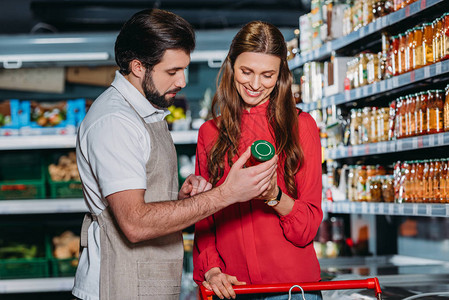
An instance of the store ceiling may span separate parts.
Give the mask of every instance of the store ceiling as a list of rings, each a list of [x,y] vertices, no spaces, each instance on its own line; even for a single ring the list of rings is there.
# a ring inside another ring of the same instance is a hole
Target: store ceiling
[[[298,17],[310,10],[310,0],[176,0],[158,0],[154,1],[142,0],[96,0],[92,1],[74,0],[2,0],[2,16],[0,20],[0,34],[19,33],[68,32],[99,31],[117,31],[130,16],[141,9],[155,7],[171,11],[183,17],[193,25],[197,30],[238,28],[252,20],[261,20],[269,22],[279,27],[294,28],[298,26]]]

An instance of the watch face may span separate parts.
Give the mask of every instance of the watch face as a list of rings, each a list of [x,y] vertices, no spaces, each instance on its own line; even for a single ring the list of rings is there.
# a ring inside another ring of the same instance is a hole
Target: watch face
[[[278,204],[279,200],[275,199],[271,200],[265,203],[270,206],[276,206],[274,205]]]

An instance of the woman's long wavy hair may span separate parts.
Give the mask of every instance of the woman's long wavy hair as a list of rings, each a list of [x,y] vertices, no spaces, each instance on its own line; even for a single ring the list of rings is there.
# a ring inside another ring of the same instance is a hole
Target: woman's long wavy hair
[[[284,169],[278,169],[284,176],[284,180],[289,194],[293,197],[297,197],[297,189],[294,178],[302,163],[303,157],[298,136],[297,111],[291,90],[292,76],[287,64],[287,50],[285,41],[281,32],[271,24],[259,21],[254,21],[245,25],[236,35],[231,44],[229,52],[219,72],[217,79],[217,89],[212,102],[212,116],[219,130],[219,135],[208,157],[208,168],[211,183],[215,185],[224,175],[225,159],[227,153],[227,163],[232,166],[232,158],[238,155],[238,149],[241,133],[240,129],[242,112],[245,105],[234,84],[234,65],[238,56],[245,52],[252,52],[273,55],[280,58],[280,73],[275,87],[271,93],[267,111],[267,118],[270,125],[270,132],[276,142],[276,150],[280,160],[284,162]]]

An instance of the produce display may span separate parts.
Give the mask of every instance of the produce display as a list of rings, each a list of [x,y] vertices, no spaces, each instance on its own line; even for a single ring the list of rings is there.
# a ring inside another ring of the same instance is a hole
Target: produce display
[[[67,115],[66,106],[66,102],[61,102],[53,104],[38,103],[33,101],[31,104],[31,118],[30,118],[32,122],[36,122],[39,126],[46,127],[52,127],[60,124],[64,120],[66,119],[66,113]]]
[[[67,230],[62,233],[61,235],[53,237],[52,241],[54,247],[53,254],[55,258],[62,259],[74,258],[78,258],[79,254],[80,237],[76,235],[71,231]],[[76,259],[72,261],[72,265],[73,264],[77,265],[78,261]]]
[[[80,181],[80,178],[76,162],[76,156],[75,152],[69,152],[68,154],[60,157],[57,164],[50,164],[48,168],[49,173],[52,181],[66,181],[73,180]]]

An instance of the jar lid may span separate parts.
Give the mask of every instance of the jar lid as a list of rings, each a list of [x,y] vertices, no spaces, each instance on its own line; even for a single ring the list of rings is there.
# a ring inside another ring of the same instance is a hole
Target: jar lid
[[[267,141],[263,140],[256,140],[251,146],[251,152],[254,158],[261,162],[267,161],[274,157],[275,153],[275,149],[273,145]]]

